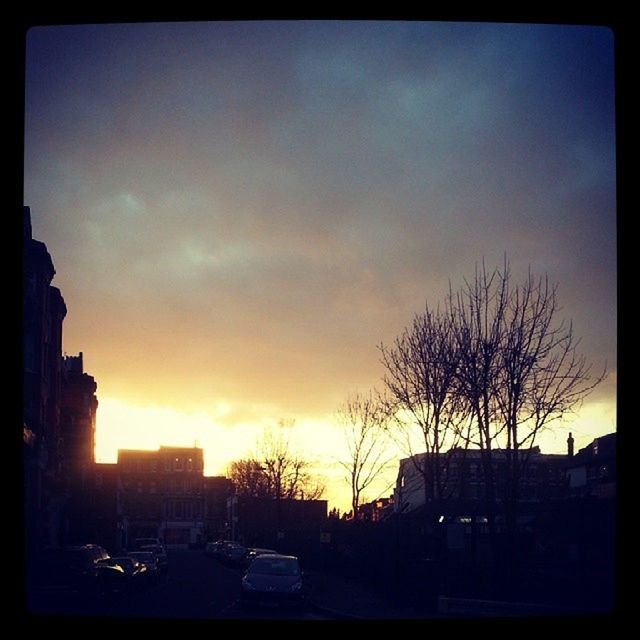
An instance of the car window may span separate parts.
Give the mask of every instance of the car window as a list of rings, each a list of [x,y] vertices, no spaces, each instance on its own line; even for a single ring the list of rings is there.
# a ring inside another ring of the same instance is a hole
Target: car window
[[[299,566],[297,560],[289,558],[271,558],[267,556],[258,556],[252,563],[250,567],[250,573],[265,575],[286,576],[294,576],[300,574]]]

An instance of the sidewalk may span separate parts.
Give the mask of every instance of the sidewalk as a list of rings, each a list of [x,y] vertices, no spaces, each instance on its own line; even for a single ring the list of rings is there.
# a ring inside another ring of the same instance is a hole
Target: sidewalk
[[[380,594],[356,580],[326,573],[319,571],[313,571],[309,599],[313,606],[321,612],[343,619],[363,620],[380,619],[430,619],[448,617],[441,614],[424,610],[419,612],[416,607],[408,606],[400,606],[390,601]]]

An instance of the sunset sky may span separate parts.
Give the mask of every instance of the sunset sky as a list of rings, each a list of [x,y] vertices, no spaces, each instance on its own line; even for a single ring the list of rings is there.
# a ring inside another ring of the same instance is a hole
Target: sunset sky
[[[482,258],[498,267],[506,251],[518,279],[529,267],[559,283],[560,316],[572,319],[584,353],[599,369],[606,363],[609,375],[576,414],[542,439],[543,452],[562,452],[570,429],[578,447],[616,428],[616,192],[613,36],[605,27],[404,22],[290,22],[175,23],[37,27],[27,33],[24,204],[31,206],[34,237],[47,244],[68,309],[62,346],[69,355],[83,351],[85,368],[98,383],[97,461],[115,461],[116,449],[176,444],[204,446],[207,474],[224,474],[228,461],[251,452],[263,427],[288,418],[291,441],[328,479],[329,504],[346,509],[350,499],[337,462],[346,452],[333,413],[350,392],[379,386],[382,373],[377,344],[391,342],[425,305],[441,300],[450,283],[457,288]],[[395,478],[396,468],[366,496],[374,499]]]

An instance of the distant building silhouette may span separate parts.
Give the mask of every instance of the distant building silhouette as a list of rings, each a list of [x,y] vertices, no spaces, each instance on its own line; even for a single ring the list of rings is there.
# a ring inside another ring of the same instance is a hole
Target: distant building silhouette
[[[118,450],[118,507],[124,546],[130,547],[136,537],[159,537],[169,548],[186,548],[203,544],[205,533],[205,501],[203,467],[203,452],[202,448],[160,447],[157,451]]]
[[[255,497],[241,497],[233,495],[228,501],[228,520],[231,524],[231,539],[240,541],[245,544],[258,546],[286,544],[292,540],[312,536],[317,540],[327,519],[327,500],[305,500],[261,498]]]
[[[64,498],[62,466],[63,454],[60,424],[62,324],[68,310],[59,289],[50,285],[55,273],[52,259],[44,243],[33,239],[29,207],[23,207],[23,412],[25,531],[28,545],[59,544],[62,527],[61,522]]]
[[[393,512],[393,495],[387,498],[379,498],[370,502],[359,505],[358,510],[359,515],[358,519],[362,521],[373,522],[378,522],[387,519]]]
[[[97,404],[95,379],[83,372],[82,352],[77,357],[62,358],[62,328],[67,309],[60,290],[51,285],[55,270],[52,259],[44,243],[33,239],[30,208],[26,205],[23,209],[23,399],[24,487],[24,509],[27,552],[44,546],[58,546],[80,536],[80,524],[86,511],[86,490],[83,485],[94,460],[94,438]]]
[[[79,544],[87,541],[94,542],[95,539],[82,537],[82,532],[86,531],[87,524],[85,520],[94,507],[94,499],[92,492],[94,479],[93,475],[95,464],[95,432],[98,401],[96,395],[97,385],[93,377],[84,372],[82,351],[78,356],[65,356],[62,361],[62,391],[60,417],[63,455],[63,468],[67,500],[65,541],[72,540]]]
[[[614,498],[616,493],[616,461],[617,435],[615,432],[594,439],[590,444],[583,448],[575,455],[568,460],[566,467],[569,494],[573,497]]]
[[[221,476],[204,477],[205,513],[205,541],[215,541],[221,539],[229,538],[230,524],[227,517],[227,499],[233,495],[233,484],[231,479]]]
[[[524,503],[540,501],[563,496],[566,488],[565,467],[568,456],[563,454],[542,454],[538,446],[527,450],[521,450],[522,454],[528,455],[528,461],[520,485],[520,501]],[[481,504],[484,499],[484,478],[480,450],[459,448],[452,451],[446,476],[444,493],[448,503]],[[407,513],[425,504],[425,488],[423,475],[415,467],[423,464],[424,454],[417,454],[414,459],[408,458],[401,459],[394,494],[394,508],[396,512]],[[492,452],[498,499],[501,494],[501,484],[503,480],[506,461],[506,451],[495,448]]]

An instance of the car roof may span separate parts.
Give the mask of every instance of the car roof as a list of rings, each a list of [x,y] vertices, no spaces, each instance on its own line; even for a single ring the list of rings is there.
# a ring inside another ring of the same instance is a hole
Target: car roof
[[[297,556],[290,555],[286,555],[274,553],[275,554],[264,554],[266,557],[267,555],[270,560],[275,560],[286,559],[299,561]]]

